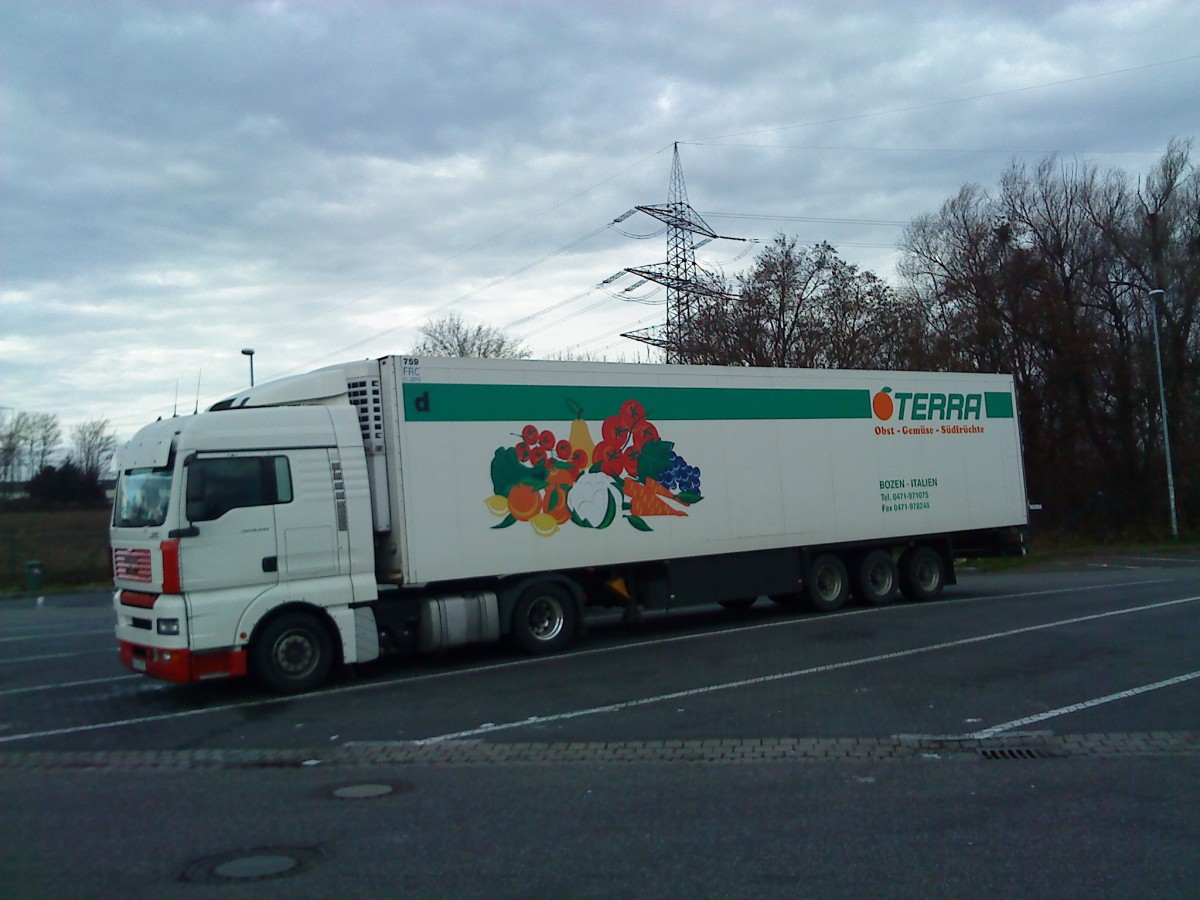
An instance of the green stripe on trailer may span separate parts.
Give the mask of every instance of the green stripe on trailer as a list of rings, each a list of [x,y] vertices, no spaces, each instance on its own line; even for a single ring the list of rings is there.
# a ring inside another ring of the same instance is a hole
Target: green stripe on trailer
[[[405,418],[409,421],[447,422],[458,421],[546,421],[575,419],[574,406],[583,410],[583,418],[597,421],[615,413],[627,399],[636,399],[644,405],[648,417],[653,420],[871,419],[870,391],[863,389],[822,389],[676,388],[635,385],[624,387],[595,386],[442,384],[421,382],[403,384]]]
[[[985,415],[988,419],[1007,418],[1014,418],[1014,408],[1012,395],[1006,392],[984,392]]]

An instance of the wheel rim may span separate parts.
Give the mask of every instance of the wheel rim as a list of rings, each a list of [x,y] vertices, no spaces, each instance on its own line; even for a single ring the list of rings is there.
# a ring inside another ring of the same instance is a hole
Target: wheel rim
[[[319,661],[319,651],[316,640],[310,633],[300,630],[291,630],[281,635],[274,645],[272,657],[276,669],[289,678],[301,678],[311,673],[316,667]]]
[[[931,559],[921,560],[916,570],[916,580],[920,588],[925,591],[932,591],[936,589],[940,580],[939,571],[939,567],[936,561]]]
[[[828,602],[836,600],[841,593],[843,585],[840,575],[833,566],[824,566],[818,572],[816,578],[816,585],[817,593],[821,600]]]
[[[560,634],[565,626],[565,616],[562,605],[556,598],[549,596],[544,596],[536,599],[530,604],[527,617],[529,631],[533,637],[540,641],[547,641],[552,640]]]
[[[881,596],[888,594],[893,589],[893,578],[891,568],[882,562],[873,566],[870,571],[868,577],[868,582],[870,587],[875,594]]]

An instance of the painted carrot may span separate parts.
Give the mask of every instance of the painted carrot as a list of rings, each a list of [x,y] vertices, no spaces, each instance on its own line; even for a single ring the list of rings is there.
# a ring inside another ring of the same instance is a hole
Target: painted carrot
[[[687,516],[687,512],[668,505],[665,498],[682,505],[686,505],[653,478],[649,478],[643,483],[632,478],[626,478],[623,483],[623,491],[630,501],[630,513],[635,516],[643,517],[656,515]]]

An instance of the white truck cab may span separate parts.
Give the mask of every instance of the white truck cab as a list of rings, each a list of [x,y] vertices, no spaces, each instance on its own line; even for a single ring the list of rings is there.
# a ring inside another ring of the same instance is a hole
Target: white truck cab
[[[258,407],[247,400],[241,406],[190,417],[161,420],[142,429],[117,455],[118,482],[111,525],[117,634],[122,662],[131,669],[174,682],[255,672],[272,686],[293,690],[321,682],[334,660],[367,661],[379,653],[372,611],[356,604],[376,599],[370,500],[363,446],[355,409],[346,401],[344,380],[339,403]]]

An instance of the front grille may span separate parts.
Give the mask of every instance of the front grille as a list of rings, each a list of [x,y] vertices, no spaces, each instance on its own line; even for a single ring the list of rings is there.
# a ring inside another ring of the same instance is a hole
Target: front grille
[[[149,583],[152,579],[152,571],[151,554],[149,549],[113,549],[113,570],[115,579]]]

